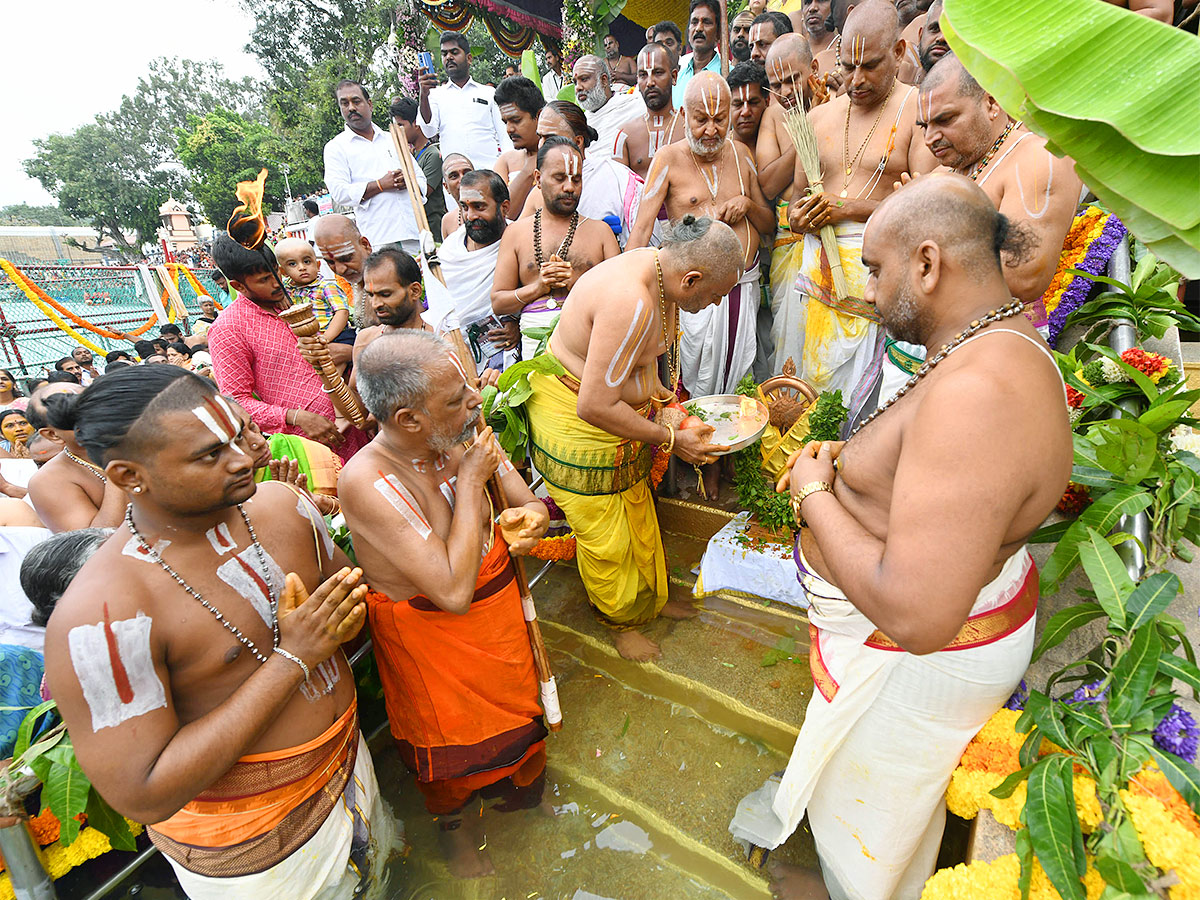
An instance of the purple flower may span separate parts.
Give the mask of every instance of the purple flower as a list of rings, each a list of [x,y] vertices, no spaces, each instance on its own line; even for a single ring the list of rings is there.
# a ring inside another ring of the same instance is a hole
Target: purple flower
[[[1107,686],[1100,690],[1103,678],[1082,686],[1074,691],[1072,695],[1067,702],[1072,703],[1082,703],[1090,705],[1094,705],[1107,696],[1108,690]]]
[[[1188,712],[1177,705],[1173,704],[1169,712],[1159,723],[1153,733],[1154,743],[1159,749],[1173,754],[1190,763],[1195,762],[1200,741],[1200,729],[1195,720]]]
[[[1020,711],[1024,710],[1027,701],[1029,696],[1029,691],[1026,681],[1022,679],[1016,689],[1007,701],[1003,705],[1004,708],[1011,710]]]
[[[1093,275],[1102,274],[1121,239],[1127,230],[1117,216],[1110,215],[1098,237],[1089,245],[1084,258],[1075,268]],[[1098,283],[1081,276],[1076,276],[1063,292],[1058,305],[1050,314],[1048,322],[1049,328],[1048,344],[1055,347],[1069,315],[1085,303]]]

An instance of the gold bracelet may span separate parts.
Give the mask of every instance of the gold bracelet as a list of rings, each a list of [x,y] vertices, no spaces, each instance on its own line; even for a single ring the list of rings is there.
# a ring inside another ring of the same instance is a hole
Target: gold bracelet
[[[672,453],[675,442],[675,429],[669,424],[665,424],[669,432],[669,436],[668,440],[663,442],[658,445],[659,449],[668,454]]]
[[[806,484],[792,497],[791,504],[794,517],[798,525],[803,527],[807,524],[801,512],[801,505],[804,499],[813,494],[821,492],[832,492],[833,488],[828,482],[814,481]]]

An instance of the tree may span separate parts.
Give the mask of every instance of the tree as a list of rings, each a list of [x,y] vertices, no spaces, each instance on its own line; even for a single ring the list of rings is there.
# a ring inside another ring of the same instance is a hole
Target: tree
[[[191,175],[190,191],[209,220],[218,227],[223,227],[238,202],[235,192],[236,182],[253,180],[263,166],[270,170],[264,197],[264,208],[282,209],[285,201],[284,182],[278,171],[282,144],[265,125],[250,120],[238,113],[218,107],[203,116],[188,113],[185,126],[177,130],[179,159]]]
[[[54,135],[34,141],[36,155],[23,163],[24,172],[40,181],[66,214],[89,223],[104,237],[111,238],[126,258],[140,257],[140,243],[152,237],[159,224],[158,209],[172,193],[182,191],[184,174],[176,167],[160,165],[141,140],[121,123],[108,116],[97,116],[94,122],[82,126],[69,135]]]
[[[0,208],[0,224],[16,226],[79,226],[87,223],[65,213],[61,208],[54,206],[37,206],[22,203],[10,205]]]

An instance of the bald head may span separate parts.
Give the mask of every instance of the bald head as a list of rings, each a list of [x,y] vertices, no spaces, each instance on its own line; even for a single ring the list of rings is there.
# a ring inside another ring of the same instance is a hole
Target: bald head
[[[362,236],[354,222],[344,215],[331,214],[319,218],[314,234],[314,240],[320,253],[337,275],[354,285],[361,285],[363,265],[372,248],[366,237]]]
[[[718,73],[710,71],[703,71],[689,80],[685,89],[684,100],[685,104],[700,103],[719,101],[724,102],[727,109],[730,98],[730,91],[726,82]]]
[[[974,79],[955,55],[950,54],[941,57],[932,67],[922,80],[920,87],[922,95],[927,94],[944,85],[949,86],[956,95],[983,101],[987,94],[975,79]]]
[[[813,59],[808,40],[796,32],[781,35],[770,47],[764,64],[771,92],[787,111],[797,107],[803,98],[812,100],[806,78],[814,72]]]
[[[902,32],[899,15],[894,4],[888,0],[866,0],[854,6],[847,17],[843,34],[843,54],[848,44],[853,43],[853,39],[858,36],[877,46],[889,47],[898,41]]]
[[[769,68],[773,62],[792,62],[797,63],[807,68],[812,60],[812,53],[808,41],[798,33],[792,32],[781,35],[773,42],[767,52],[765,65]]]
[[[687,125],[687,138],[690,150],[700,158],[710,160],[722,151],[730,130],[731,91],[725,79],[715,72],[705,71],[693,77],[687,84],[683,103]]]
[[[311,254],[312,250],[308,242],[300,238],[291,237],[281,240],[275,245],[274,250],[276,257],[281,263],[286,259],[307,252]]]

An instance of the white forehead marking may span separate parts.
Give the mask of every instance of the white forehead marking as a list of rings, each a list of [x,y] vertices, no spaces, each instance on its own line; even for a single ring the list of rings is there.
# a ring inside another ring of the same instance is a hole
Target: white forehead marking
[[[580,162],[578,154],[567,152],[564,148],[565,165],[567,174],[571,176],[575,176],[580,174]]]
[[[467,202],[483,202],[485,198],[481,191],[471,188],[460,188],[460,200]]]
[[[750,100],[749,93],[749,84],[745,85],[741,85],[738,90],[739,92],[739,97],[744,104],[748,104]]]
[[[336,255],[348,252],[353,252],[355,249],[355,244],[352,242],[342,242],[334,244],[327,245],[327,249],[330,254]]]
[[[192,409],[193,414],[224,444],[229,446],[242,456],[246,454],[236,445],[236,441],[242,430],[239,424],[239,420],[223,396],[216,395],[205,400],[203,405]]]

